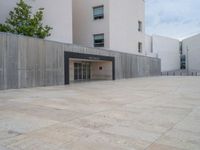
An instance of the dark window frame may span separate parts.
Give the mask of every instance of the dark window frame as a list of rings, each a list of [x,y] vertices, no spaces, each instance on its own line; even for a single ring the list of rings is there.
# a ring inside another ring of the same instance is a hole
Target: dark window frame
[[[104,5],[101,5],[93,7],[93,19],[96,20],[104,19]],[[95,15],[95,9],[99,9],[97,8],[103,8],[103,13],[98,15]]]
[[[93,46],[96,47],[104,47],[105,45],[105,37],[104,33],[99,33],[101,34],[93,34]],[[101,42],[100,39],[98,43],[95,39],[95,36],[103,36],[103,38]]]
[[[141,53],[142,53],[143,49],[143,43],[142,42],[138,42],[138,52]]]
[[[138,23],[138,31],[141,32],[143,31],[143,25],[142,21],[139,20]]]

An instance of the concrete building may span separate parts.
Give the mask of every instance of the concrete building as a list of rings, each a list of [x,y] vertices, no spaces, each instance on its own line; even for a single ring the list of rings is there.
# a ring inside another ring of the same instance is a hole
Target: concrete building
[[[6,33],[0,33],[0,89],[25,88],[30,87],[45,86],[62,85],[69,84],[72,82],[76,82],[92,80],[110,80],[130,78],[139,77],[151,76],[155,76],[160,75],[160,59],[113,51],[101,49],[94,48],[90,48],[69,44],[58,42],[51,41],[28,37]]]
[[[200,34],[198,34],[187,38],[182,41],[182,64],[184,68],[184,65],[186,69],[190,71],[198,71],[199,73],[200,69]]]
[[[111,80],[136,77],[140,77],[156,75],[160,75],[160,59],[144,56],[144,1],[142,0],[88,0],[60,0],[58,4],[53,0],[43,1],[45,0],[25,0],[25,2],[32,6],[32,11],[34,12],[41,7],[45,9],[43,23],[53,27],[52,35],[45,40],[40,40],[16,35],[0,33],[0,89],[5,89],[27,87],[68,84],[71,82],[93,80]],[[3,24],[10,11],[14,8],[19,0],[8,0],[6,1],[0,0],[0,22]],[[66,43],[73,43],[81,46],[68,44]],[[143,55],[138,57],[138,54]]]
[[[145,46],[146,54],[149,56],[155,56],[161,59],[161,70],[162,72],[178,70],[180,69],[180,41],[178,40],[166,37],[155,35],[152,36],[146,35],[145,40]]]
[[[99,47],[119,51],[135,54],[140,54],[145,55],[144,48],[145,33],[144,20],[144,13],[145,7],[144,0],[73,0],[73,39],[75,44],[77,44],[92,47]]]
[[[72,34],[72,0],[59,0],[59,2],[55,2],[55,0],[47,0],[49,1],[43,0],[25,0],[25,2],[26,2],[33,7],[33,13],[36,9],[41,8],[45,8],[44,13],[44,21],[43,23],[53,27],[53,28],[51,36],[46,39],[50,40],[67,43],[72,43],[73,39]],[[9,11],[13,9],[16,5],[17,2],[19,2],[19,0],[0,0],[0,23],[4,23],[6,18],[9,16]]]

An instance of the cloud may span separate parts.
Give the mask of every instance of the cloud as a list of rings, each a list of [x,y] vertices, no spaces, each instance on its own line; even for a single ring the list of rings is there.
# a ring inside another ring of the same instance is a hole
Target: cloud
[[[199,7],[200,5],[200,1],[198,0],[146,0],[146,32],[149,34],[158,34],[171,37],[177,38],[181,38],[190,34],[200,32],[200,11]]]

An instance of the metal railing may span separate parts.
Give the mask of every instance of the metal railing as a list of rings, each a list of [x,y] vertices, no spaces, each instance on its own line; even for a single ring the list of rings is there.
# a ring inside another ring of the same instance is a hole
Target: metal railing
[[[200,76],[200,72],[192,72],[194,71],[187,73],[189,72],[181,72],[172,71],[168,72],[161,72],[161,76]]]

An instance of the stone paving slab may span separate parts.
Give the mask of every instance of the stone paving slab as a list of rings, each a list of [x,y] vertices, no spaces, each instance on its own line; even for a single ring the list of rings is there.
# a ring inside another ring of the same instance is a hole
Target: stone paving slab
[[[109,81],[82,83],[77,83],[66,86],[44,87],[24,89],[0,91],[0,150],[200,150],[200,77],[152,77],[150,78],[142,78],[113,81]]]

